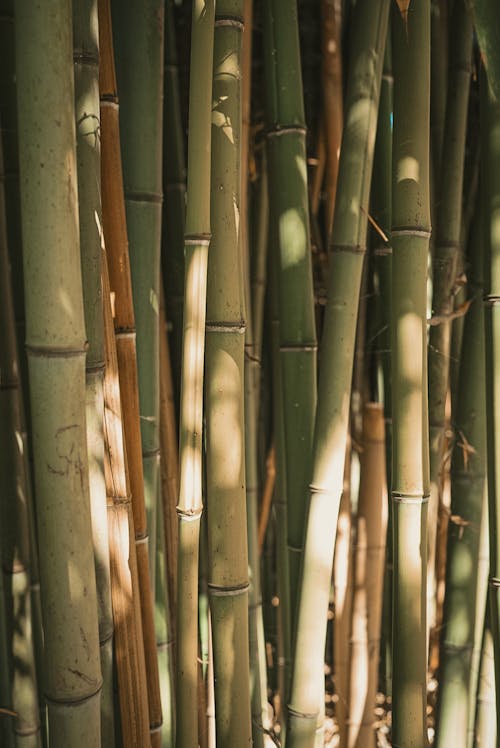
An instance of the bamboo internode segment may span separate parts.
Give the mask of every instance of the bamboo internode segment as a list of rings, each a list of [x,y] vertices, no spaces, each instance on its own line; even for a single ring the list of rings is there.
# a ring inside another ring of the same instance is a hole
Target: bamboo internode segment
[[[346,99],[346,118],[340,162],[335,214],[331,246],[346,248],[350,251],[332,252],[330,276],[322,342],[322,357],[314,438],[312,478],[310,485],[310,505],[307,523],[290,704],[294,711],[314,715],[316,719],[289,716],[286,742],[293,748],[312,746],[323,695],[323,661],[332,564],[339,506],[342,493],[357,315],[364,255],[358,250],[366,245],[368,205],[380,88],[389,10],[389,1],[364,2],[357,5],[351,54],[359,63],[350,68]],[[363,110],[364,116],[359,119],[352,113]]]
[[[16,40],[21,184],[27,331],[39,539],[42,551],[40,565],[45,636],[45,682],[51,739],[53,746],[84,745],[94,748],[100,747],[100,722],[99,713],[101,681],[96,593],[91,536],[85,419],[85,334],[80,264],[76,172],[71,3],[53,0],[38,7],[29,2],[16,3]],[[57,356],[63,350],[77,353],[70,356]],[[56,111],[58,126],[53,125]]]

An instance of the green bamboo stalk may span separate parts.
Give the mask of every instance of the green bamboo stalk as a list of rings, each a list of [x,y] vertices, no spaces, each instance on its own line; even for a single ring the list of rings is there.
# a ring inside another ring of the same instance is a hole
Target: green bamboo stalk
[[[433,201],[434,206],[439,205],[442,179],[441,170],[443,158],[443,149],[447,103],[449,58],[449,49],[450,39],[448,18],[449,12],[447,0],[431,0],[431,94],[430,124],[432,159],[432,176],[434,192]]]
[[[217,745],[221,748],[251,745],[248,625],[248,571],[244,447],[244,331],[240,233],[239,228],[241,148],[241,41],[243,26],[243,0],[218,0],[215,20],[212,137],[211,215],[212,241],[208,269],[206,343],[207,494],[209,554],[209,588],[213,643]]]
[[[467,0],[468,5],[473,16],[476,33],[478,38],[482,61],[485,66],[487,73],[488,81],[494,96],[497,101],[500,97],[500,48],[498,44],[498,40],[500,32],[500,7],[495,0]]]
[[[270,207],[273,237],[272,246],[276,253],[279,270],[279,319],[285,443],[290,590],[292,621],[297,600],[307,504],[307,491],[316,401],[316,343],[310,246],[304,111],[296,0],[274,0],[265,4],[264,27],[266,52],[265,63],[267,98],[268,151]]]
[[[455,440],[451,469],[451,513],[448,530],[446,580],[440,653],[440,671],[438,700],[436,714],[437,721],[436,744],[439,748],[466,746],[467,742],[473,648],[475,634],[480,532],[486,475],[486,443],[484,318],[483,309],[483,250],[480,231],[473,233],[472,265],[468,276],[473,300],[465,319],[463,346],[457,403],[454,419]],[[442,167],[446,171],[446,160]]]
[[[198,574],[200,523],[202,508],[202,449],[204,352],[207,285],[207,267],[210,239],[210,198],[212,71],[214,36],[214,2],[194,1],[193,6],[191,52],[189,119],[187,207],[185,243],[185,276],[180,418],[180,485],[178,507],[178,599],[176,625],[177,645],[176,654],[177,676],[176,682],[177,710],[176,746],[194,748],[198,747],[198,705],[195,697],[198,678]]]
[[[115,743],[113,709],[113,619],[111,601],[106,488],[104,476],[104,441],[103,434],[104,400],[103,384],[104,370],[104,331],[101,276],[102,258],[102,220],[100,178],[100,139],[99,64],[99,36],[97,18],[97,0],[79,0],[73,3],[73,31],[76,123],[77,129],[77,155],[80,240],[82,260],[82,278],[86,332],[89,343],[86,361],[86,397],[87,445],[89,460],[90,497],[98,605],[99,634],[103,683],[101,698],[101,738],[104,745],[111,746]]]
[[[160,261],[162,203],[162,152],[164,0],[150,0],[145,4],[112,2],[114,43],[118,89],[120,93],[120,132],[125,200],[133,297],[137,335],[137,358],[145,498],[149,536],[149,552],[151,583],[153,591],[155,587],[156,502],[158,496],[160,447],[159,426],[159,329]]]
[[[2,518],[2,530],[0,536],[0,549],[2,585],[2,626],[6,626],[5,634],[10,651],[2,652],[6,685],[8,701],[4,701],[2,705],[9,706],[18,714],[15,719],[4,718],[2,727],[6,734],[2,738],[9,746],[15,739],[15,745],[37,748],[42,745],[32,624],[30,592],[30,570],[31,560],[27,474],[27,456],[21,436],[22,405],[14,312],[8,255],[3,182],[0,182],[0,328],[3,332],[0,352],[0,473],[3,477],[3,485],[0,494],[0,507]],[[0,144],[0,174],[4,174],[2,149]]]
[[[166,298],[166,312],[171,328],[172,371],[174,383],[176,410],[179,411],[181,365],[182,358],[184,271],[185,264],[184,251],[185,218],[186,202],[186,174],[184,150],[184,135],[181,114],[178,65],[173,0],[165,0],[165,11],[164,128],[164,185],[165,197],[163,209],[162,254],[163,279]]]
[[[385,427],[385,450],[387,486],[391,486],[392,444],[392,395],[391,372],[391,304],[392,262],[392,249],[390,241],[390,232],[392,220],[392,127],[393,93],[392,58],[390,35],[388,35],[385,51],[374,158],[371,201],[371,212],[376,223],[383,233],[372,229],[373,242],[372,246],[373,264],[378,285],[377,316],[379,327],[375,332],[376,336],[374,342],[383,379],[383,396]],[[391,695],[392,666],[391,661],[392,629],[392,542],[386,542],[386,561],[384,585],[384,601],[382,617],[382,642],[381,665],[383,690],[386,695]],[[389,502],[387,533],[388,540],[392,537],[391,503]]]
[[[500,492],[498,483],[500,474],[500,451],[498,447],[498,438],[500,418],[500,383],[498,375],[499,359],[498,342],[500,338],[500,266],[498,260],[500,253],[500,236],[498,232],[500,217],[498,206],[500,194],[500,101],[495,101],[482,75],[483,95],[481,114],[485,125],[486,134],[482,159],[486,175],[486,249],[484,303],[486,362],[487,465],[488,477],[489,530],[490,540],[489,589],[488,595],[491,633],[493,639],[496,683],[500,683],[500,556],[498,546],[500,534]],[[497,734],[500,734],[500,688],[496,688],[497,716]],[[487,96],[490,101],[485,102]]]
[[[0,736],[1,744],[7,748],[15,748],[12,725],[15,714],[12,709],[11,700],[11,682],[9,668],[5,666],[0,673],[0,710]],[[7,663],[9,659],[9,651],[7,631],[7,620],[4,590],[4,575],[0,573],[0,655],[4,663]]]
[[[430,231],[429,168],[430,14],[429,0],[413,0],[406,20],[399,12],[394,13],[393,41],[394,97],[393,164],[393,218],[392,222],[393,266],[392,299],[393,320],[392,337],[393,433],[392,490],[393,533],[393,695],[392,739],[395,746],[427,746],[426,709],[426,569],[427,505],[429,490],[427,378],[426,282]]]
[[[39,7],[25,1],[16,3],[16,38],[21,188],[28,353],[36,486],[38,529],[41,552],[40,564],[45,640],[45,679],[51,746],[100,747],[100,696],[101,682],[96,593],[91,534],[85,420],[85,334],[79,250],[76,173],[71,6],[69,2],[51,0]]]
[[[428,626],[435,627],[436,615],[436,545],[439,499],[442,488],[442,465],[445,435],[445,406],[449,383],[452,314],[454,310],[454,298],[462,223],[462,194],[465,146],[472,57],[472,24],[464,0],[456,0],[450,20],[454,32],[450,41],[450,59],[448,79],[448,93],[445,126],[446,137],[443,143],[439,210],[437,214],[437,226],[433,262],[433,291],[431,324],[429,338],[428,363],[430,464],[430,494],[428,510],[428,559],[427,604]]]
[[[166,556],[166,543],[163,518],[163,507],[160,495],[158,501],[157,546],[156,558],[155,621],[161,700],[163,719],[161,730],[161,748],[170,748],[175,745],[175,707],[174,698],[172,658],[173,643],[169,626],[170,617],[169,610],[169,599],[167,591]]]
[[[477,711],[474,742],[474,748],[482,748],[496,745],[497,730],[495,669],[494,664],[494,649],[492,631],[486,621],[484,632],[481,659],[481,667],[477,703]]]
[[[367,217],[381,78],[388,21],[389,1],[362,2],[357,5],[352,39],[350,71],[347,86],[345,117],[331,248],[330,278],[322,341],[322,366],[320,372],[318,406],[314,438],[312,479],[310,485],[310,507],[307,525],[290,704],[288,744],[292,748],[312,745],[319,707],[323,697],[323,660],[326,630],[326,623],[337,519],[342,491],[357,316],[367,232]]]

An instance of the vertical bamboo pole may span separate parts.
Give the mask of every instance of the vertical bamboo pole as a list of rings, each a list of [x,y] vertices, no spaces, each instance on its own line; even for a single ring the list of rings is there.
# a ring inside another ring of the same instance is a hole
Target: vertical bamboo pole
[[[198,706],[196,696],[198,673],[198,575],[200,524],[202,509],[202,446],[204,353],[207,286],[207,267],[210,239],[211,136],[212,70],[214,35],[214,1],[195,0],[193,4],[190,81],[187,202],[185,245],[185,274],[180,419],[180,486],[177,510],[178,518],[178,591],[176,630],[177,747],[198,748]]]
[[[45,681],[51,746],[100,747],[100,691],[102,683],[99,661],[97,606],[90,517],[85,420],[85,335],[79,248],[76,170],[71,5],[63,0],[51,0],[41,5],[25,2],[16,3],[16,40],[22,215],[23,225],[27,337],[34,450],[38,525],[41,553],[40,564],[45,640]]]
[[[313,745],[319,706],[323,699],[323,664],[328,604],[337,520],[342,493],[356,327],[363,263],[366,244],[368,205],[382,70],[390,2],[381,2],[364,1],[357,4],[351,54],[356,63],[351,65],[347,88],[345,123],[340,161],[335,218],[331,243],[331,267],[322,343],[322,364],[320,372],[318,404],[314,438],[312,479],[309,486],[310,506],[306,529],[305,552],[300,592],[297,631],[288,724],[287,746],[298,748]]]
[[[145,509],[141,435],[139,415],[136,350],[136,333],[131,283],[120,149],[119,116],[117,88],[115,75],[110,5],[108,0],[98,0],[101,67],[100,69],[101,121],[101,163],[103,226],[111,291],[114,299],[114,324],[119,372],[119,382],[123,407],[125,444],[130,481],[141,604],[142,629],[144,641],[150,725],[157,741],[161,722],[161,709],[153,611],[153,598],[149,573],[148,546],[148,528]]]
[[[393,156],[393,206],[392,235],[393,257],[392,306],[393,463],[392,467],[393,571],[393,743],[402,746],[427,746],[426,707],[426,568],[427,504],[429,492],[427,389],[427,354],[426,305],[427,266],[430,231],[429,169],[430,15],[429,0],[414,0],[406,18],[395,11],[393,32],[394,105]]]
[[[103,385],[104,367],[104,338],[101,269],[102,259],[101,236],[102,213],[101,208],[100,173],[99,46],[97,16],[97,0],[79,0],[73,3],[73,35],[75,90],[75,108],[77,131],[77,156],[80,236],[84,308],[87,337],[89,344],[86,361],[86,394],[87,444],[89,460],[90,497],[98,605],[99,631],[103,685],[101,697],[101,738],[104,745],[114,745],[113,698],[113,625],[110,586],[109,551],[106,509],[106,489],[104,475],[104,450],[103,427],[104,405]]]
[[[248,570],[244,446],[244,331],[240,233],[241,141],[241,41],[243,26],[243,0],[218,0],[215,21],[212,133],[211,216],[212,240],[208,270],[206,345],[207,493],[209,554],[209,589],[213,644],[217,745],[221,748],[251,745],[248,631]]]
[[[496,691],[493,636],[487,621],[484,630],[481,658],[481,666],[477,702],[477,710],[474,743],[474,748],[484,748],[484,746],[494,746],[497,741]]]
[[[363,451],[361,455],[361,471],[354,557],[354,581],[352,631],[350,645],[350,684],[348,742],[349,748],[371,748],[375,745],[374,714],[378,682],[378,674],[386,536],[387,528],[387,492],[385,454],[385,435],[383,405],[376,403],[366,403],[363,414]]]
[[[121,735],[124,748],[149,744],[149,723],[148,694],[143,639],[137,559],[132,508],[132,501],[125,449],[117,354],[113,323],[106,256],[102,264],[105,361],[104,392],[105,411],[104,416],[105,457],[104,471],[108,506],[108,521],[111,587],[114,628],[114,645],[121,724]]]
[[[490,544],[489,587],[488,596],[490,617],[489,621],[493,640],[496,683],[500,683],[500,556],[499,549],[500,527],[500,488],[499,484],[500,468],[500,450],[498,446],[498,440],[500,417],[500,380],[498,376],[499,360],[498,343],[500,339],[500,265],[498,259],[500,255],[500,234],[498,230],[500,223],[500,100],[495,101],[483,74],[481,82],[483,86],[483,101],[488,97],[481,111],[484,118],[486,134],[482,162],[486,171],[487,196],[486,201],[486,248],[484,304],[486,362],[487,469],[488,481],[489,525]],[[500,688],[496,688],[497,716],[497,734],[500,734]]]
[[[456,0],[450,20],[454,35],[450,41],[450,61],[448,79],[448,92],[445,125],[446,137],[443,144],[439,209],[436,214],[437,226],[433,262],[433,292],[431,325],[429,339],[428,361],[430,468],[430,492],[428,512],[428,559],[427,604],[428,628],[435,626],[436,606],[436,546],[439,500],[442,490],[442,468],[445,434],[445,406],[449,383],[451,339],[451,317],[454,307],[454,297],[462,222],[462,193],[468,108],[472,55],[472,24],[464,0]]]
[[[500,48],[498,44],[498,39],[500,32],[500,7],[495,0],[467,0],[468,5],[473,15],[474,23],[481,53],[482,60],[487,72],[488,81],[494,96],[497,101],[500,97]]]
[[[279,273],[279,324],[286,464],[287,508],[291,612],[293,620],[299,586],[299,575],[303,548],[311,449],[316,402],[316,342],[310,245],[304,110],[296,0],[274,0],[266,4],[264,19],[267,103],[269,186],[271,200],[270,213]]]
[[[0,536],[1,586],[0,614],[3,618],[1,626],[5,626],[6,652],[2,651],[3,668],[2,683],[6,688],[4,706],[11,706],[16,715],[15,719],[2,717],[0,737],[8,746],[14,743],[19,747],[38,748],[42,743],[38,702],[37,679],[32,632],[32,615],[30,593],[30,574],[31,556],[36,549],[30,549],[28,488],[27,484],[28,458],[21,438],[22,398],[19,375],[16,333],[6,233],[4,186],[0,180],[0,328],[2,332],[0,350],[0,473],[3,477],[0,494],[1,530]],[[0,143],[0,175],[4,175],[2,148]]]

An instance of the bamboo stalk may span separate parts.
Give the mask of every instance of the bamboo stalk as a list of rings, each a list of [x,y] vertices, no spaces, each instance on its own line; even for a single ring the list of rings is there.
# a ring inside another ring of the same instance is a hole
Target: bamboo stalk
[[[185,234],[185,274],[180,419],[180,485],[177,509],[178,521],[178,541],[177,582],[179,590],[176,625],[177,706],[176,719],[177,726],[176,745],[197,748],[198,742],[198,706],[196,696],[198,673],[198,575],[200,524],[202,509],[202,451],[204,355],[207,288],[207,267],[210,241],[211,133],[212,71],[214,36],[214,2],[194,1],[193,6],[190,79],[187,206]]]
[[[481,657],[481,667],[477,703],[477,711],[474,744],[475,748],[481,748],[496,744],[497,731],[496,698],[495,694],[496,690],[494,659],[493,635],[487,622],[484,629],[483,643]]]
[[[175,743],[175,731],[174,664],[172,656],[174,649],[170,623],[172,617],[169,610],[169,601],[167,583],[166,550],[166,541],[164,529],[163,505],[159,495],[158,500],[158,515],[157,530],[155,590],[155,624],[163,721],[161,728],[161,748],[171,748]]]
[[[385,457],[385,435],[383,405],[376,403],[367,403],[364,408],[363,419],[363,451],[361,457],[361,471],[354,557],[354,581],[350,668],[350,684],[348,742],[349,747],[366,748],[375,746],[374,713],[377,691],[385,552],[385,545],[387,526],[387,491]]]
[[[267,103],[269,190],[271,198],[270,214],[276,258],[279,269],[279,324],[286,469],[287,531],[289,551],[290,597],[293,631],[303,545],[314,418],[316,403],[316,341],[310,245],[304,111],[296,0],[280,1],[267,2],[264,20]]]
[[[120,149],[119,116],[111,27],[111,14],[109,0],[102,0],[98,3],[101,65],[100,70],[101,119],[101,163],[103,226],[111,291],[114,299],[114,324],[121,397],[123,405],[125,443],[130,482],[141,605],[142,630],[144,638],[150,726],[156,736],[161,722],[161,709],[153,611],[153,597],[149,574],[148,533],[144,495],[144,481],[138,395],[136,351],[136,335],[131,283]]]
[[[456,413],[454,419],[456,436],[451,469],[451,513],[448,530],[446,581],[440,654],[440,672],[437,711],[436,745],[440,747],[449,746],[466,746],[468,725],[472,660],[475,631],[481,517],[485,492],[486,468],[486,407],[484,387],[485,374],[484,367],[483,260],[482,244],[476,245],[477,237],[475,233],[471,271],[469,275],[470,290],[474,295],[465,320],[464,335],[464,353],[462,357]]]
[[[45,637],[45,682],[51,746],[71,746],[100,747],[100,692],[102,681],[100,669],[96,590],[92,549],[85,423],[85,335],[79,248],[76,172],[71,3],[52,0],[41,7],[28,2],[16,3],[16,34],[21,190],[23,228],[27,334],[34,451],[38,525],[41,553],[40,566]]]
[[[486,69],[489,84],[496,100],[500,99],[500,49],[497,42],[500,31],[500,6],[493,0],[467,0],[468,6],[473,15],[475,29],[478,38],[482,61]]]
[[[209,589],[213,644],[217,745],[222,748],[251,744],[251,730],[249,680],[248,606],[248,563],[245,490],[243,401],[244,343],[245,322],[242,317],[243,299],[239,221],[241,174],[241,39],[243,27],[243,4],[241,0],[218,0],[215,20],[212,137],[211,212],[212,242],[208,267],[206,345],[207,494],[209,554]]]
[[[356,19],[353,29],[351,55],[356,64],[351,65],[347,89],[345,122],[331,247],[332,251],[328,294],[322,341],[322,360],[314,440],[312,477],[309,488],[310,506],[306,529],[305,551],[300,592],[297,631],[287,736],[289,748],[313,745],[319,706],[323,699],[323,662],[328,604],[337,520],[342,492],[357,314],[366,241],[368,204],[382,69],[389,9],[389,3],[383,0],[379,2],[363,2],[356,6]]]
[[[494,100],[483,74],[481,82],[483,99],[481,113],[484,117],[486,135],[481,161],[484,166],[486,183],[486,244],[484,308],[486,359],[487,470],[488,480],[489,529],[490,539],[489,589],[488,594],[491,632],[493,640],[495,667],[495,682],[500,684],[500,557],[498,546],[500,519],[498,477],[500,473],[498,442],[498,425],[500,421],[500,396],[498,371],[498,341],[500,337],[500,304],[500,280],[498,259],[500,252],[500,243],[497,229],[499,217],[498,212],[498,203],[500,192],[500,102]],[[497,735],[500,734],[500,688],[496,688],[497,716]]]
[[[147,682],[143,640],[138,573],[131,493],[125,447],[116,341],[114,332],[106,257],[102,264],[103,280],[103,301],[105,360],[104,393],[105,410],[104,417],[105,455],[104,471],[108,506],[108,524],[112,602],[114,626],[114,641],[122,740],[124,748],[149,744],[149,718]]]
[[[164,77],[165,85],[164,108],[164,157],[163,161],[165,198],[163,209],[162,248],[162,265],[167,317],[171,326],[170,338],[172,357],[172,370],[176,410],[178,414],[180,397],[180,382],[182,358],[184,271],[184,246],[186,195],[186,173],[184,149],[184,134],[181,112],[177,47],[173,0],[165,0],[165,62]]]
[[[432,316],[429,337],[428,365],[430,466],[430,493],[428,511],[428,558],[427,603],[428,628],[434,627],[436,620],[436,545],[439,499],[442,489],[442,468],[445,434],[445,405],[449,385],[451,338],[451,317],[454,307],[454,297],[462,222],[462,202],[465,144],[472,58],[472,25],[464,0],[459,0],[454,5],[450,21],[454,32],[450,44],[450,61],[448,77],[448,93],[445,126],[446,137],[443,144],[441,173],[440,204],[437,214],[437,227],[433,263],[433,285]]]
[[[106,488],[104,476],[104,449],[103,428],[104,406],[103,382],[104,372],[104,337],[101,270],[102,259],[101,238],[100,153],[99,126],[100,119],[99,100],[99,47],[96,0],[81,0],[73,3],[73,32],[75,91],[75,109],[77,129],[77,154],[80,240],[82,259],[82,281],[86,331],[89,344],[86,361],[86,394],[87,444],[89,459],[90,497],[98,605],[99,633],[103,687],[101,695],[101,740],[104,745],[113,745],[115,741],[113,711],[113,623],[110,586],[109,551],[106,509]]]
[[[393,269],[392,294],[393,325],[392,334],[393,438],[392,489],[393,543],[393,688],[392,736],[395,746],[427,745],[426,708],[426,569],[427,505],[429,490],[429,461],[427,399],[427,363],[426,292],[428,252],[430,232],[429,175],[430,0],[413,0],[406,23],[398,12],[394,14],[393,39],[394,99],[393,160],[393,217],[392,221]]]
[[[5,628],[5,649],[10,644],[10,651],[3,650],[2,706],[11,706],[16,715],[15,719],[2,719],[0,736],[7,746],[12,745],[38,748],[42,743],[38,697],[36,666],[32,633],[32,617],[30,593],[31,555],[36,549],[30,549],[28,488],[27,484],[28,456],[19,437],[22,432],[22,399],[20,385],[15,322],[8,255],[3,181],[0,181],[0,328],[3,334],[0,349],[0,474],[4,477],[0,497],[0,508],[2,516],[0,542],[1,576],[1,626]],[[0,143],[0,175],[4,175],[2,148]]]

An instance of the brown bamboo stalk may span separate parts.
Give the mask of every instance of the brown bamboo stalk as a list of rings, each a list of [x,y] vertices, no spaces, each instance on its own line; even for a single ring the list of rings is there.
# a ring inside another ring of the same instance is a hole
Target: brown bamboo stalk
[[[350,664],[348,742],[349,748],[375,748],[374,713],[377,692],[386,536],[388,507],[385,454],[385,429],[383,404],[371,402],[365,405],[363,415],[363,446],[357,520],[357,533],[353,564],[354,581],[352,627],[350,646]]]
[[[259,552],[262,553],[270,512],[276,479],[276,466],[275,447],[273,442],[270,448],[266,463],[266,477],[264,485],[263,493],[260,505],[260,510],[258,526],[258,536]]]
[[[158,730],[162,722],[159,679],[153,611],[153,600],[149,573],[148,536],[144,498],[144,484],[142,460],[142,448],[139,415],[135,322],[129,261],[120,146],[118,101],[113,50],[111,16],[109,0],[99,0],[101,125],[101,151],[103,224],[111,292],[114,300],[113,314],[121,396],[123,405],[125,442],[130,481],[140,595],[150,721],[152,740],[156,744],[159,738]]]

